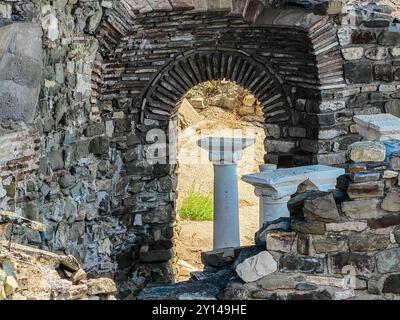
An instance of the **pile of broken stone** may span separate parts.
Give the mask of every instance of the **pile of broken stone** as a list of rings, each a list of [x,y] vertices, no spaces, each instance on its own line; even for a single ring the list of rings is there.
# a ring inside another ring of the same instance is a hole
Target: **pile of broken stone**
[[[0,243],[0,300],[115,300],[114,295],[117,291],[116,285],[112,279],[107,278],[87,279],[87,274],[80,266],[76,259],[71,256],[61,255],[3,240]]]

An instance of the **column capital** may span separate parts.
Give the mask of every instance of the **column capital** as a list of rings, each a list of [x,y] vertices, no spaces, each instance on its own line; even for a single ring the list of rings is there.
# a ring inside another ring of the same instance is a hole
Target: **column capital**
[[[197,141],[197,145],[203,149],[209,151],[209,160],[215,165],[225,165],[236,164],[242,157],[242,150],[254,144],[256,139],[250,138],[244,138],[222,137],[212,136],[201,139]]]
[[[345,173],[345,169],[321,165],[314,165],[312,166],[307,166],[281,169],[269,170],[254,174],[250,174],[242,176],[242,180],[255,186],[255,192],[256,196],[260,197],[260,226],[269,221],[273,221],[282,218],[290,218],[290,214],[286,204],[290,200],[290,196],[296,193],[300,184],[305,183],[313,185],[320,191],[326,191],[335,189],[337,177]]]

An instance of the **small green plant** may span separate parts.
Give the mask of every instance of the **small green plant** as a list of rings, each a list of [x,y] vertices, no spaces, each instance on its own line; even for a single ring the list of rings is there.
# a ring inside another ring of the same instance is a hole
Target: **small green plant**
[[[213,200],[212,193],[205,194],[199,191],[192,188],[189,192],[186,198],[183,199],[181,208],[178,211],[181,218],[196,221],[213,221]]]

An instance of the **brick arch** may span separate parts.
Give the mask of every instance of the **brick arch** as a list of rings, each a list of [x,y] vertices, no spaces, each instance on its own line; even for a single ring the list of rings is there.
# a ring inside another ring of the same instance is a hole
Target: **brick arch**
[[[179,101],[186,92],[199,83],[211,80],[228,80],[240,85],[252,92],[261,103],[267,122],[272,122],[286,119],[280,115],[289,113],[291,102],[290,93],[283,83],[282,79],[267,65],[257,61],[245,52],[233,51],[198,51],[182,55],[173,60],[162,69],[152,80],[143,94],[141,107],[140,120],[141,124],[147,118],[159,119],[163,120],[172,117],[176,114]]]
[[[136,17],[142,15],[156,15],[161,13],[177,12],[184,13],[189,12],[199,14],[217,12],[236,17],[240,17],[245,21],[251,23],[255,21],[262,11],[264,7],[264,1],[260,0],[121,0],[119,1],[113,1],[110,8],[105,11],[102,21],[96,31],[96,36],[100,44],[99,52],[105,57],[112,54],[120,41],[123,37],[136,30],[135,21]]]
[[[326,106],[337,104],[335,91],[345,86],[343,75],[343,64],[334,22],[331,16],[315,14],[307,10],[296,8],[254,10],[253,20],[245,20],[246,15],[234,13],[230,9],[200,8],[181,10],[167,10],[168,6],[144,12],[137,8],[128,10],[120,1],[114,4],[113,8],[106,11],[103,21],[96,33],[100,45],[99,52],[92,78],[92,103],[110,100],[117,101],[131,101],[131,108],[139,131],[146,131],[150,126],[143,125],[144,115],[149,119],[159,120],[157,126],[165,126],[174,110],[172,105],[176,104],[176,97],[172,97],[173,104],[168,97],[172,93],[169,89],[163,102],[150,96],[154,89],[161,90],[157,83],[162,75],[175,63],[185,61],[186,57],[205,52],[231,55],[236,53],[252,65],[260,64],[274,76],[280,84],[285,95],[282,106],[269,108],[268,103],[264,103],[264,113],[268,113],[265,126],[268,137],[266,141],[268,152],[265,160],[283,166],[293,166],[317,163],[336,164],[341,161],[333,151],[335,141],[321,142],[319,135],[322,126],[330,130],[336,123],[335,116]],[[194,85],[198,82],[190,80]]]

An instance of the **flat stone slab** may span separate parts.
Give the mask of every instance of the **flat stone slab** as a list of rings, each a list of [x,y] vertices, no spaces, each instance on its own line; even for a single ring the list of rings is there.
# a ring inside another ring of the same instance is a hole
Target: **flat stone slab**
[[[0,121],[5,123],[22,121],[29,124],[33,123],[34,118],[39,98],[42,76],[42,29],[39,24],[31,23],[16,23],[0,28]]]
[[[254,174],[250,174],[242,176],[242,180],[257,187],[263,188],[270,187],[276,190],[280,189],[282,197],[286,194],[285,190],[291,194],[292,194],[296,191],[299,184],[308,180],[316,186],[321,191],[327,191],[335,188],[336,180],[337,177],[345,173],[345,169],[321,165],[312,165],[310,166],[305,166],[290,168],[286,168],[266,171]]]
[[[28,219],[17,215],[16,213],[12,212],[4,211],[0,211],[0,224],[3,223],[11,223],[19,225],[24,226],[33,230],[41,232],[45,232],[47,227],[43,224],[39,222]]]
[[[396,117],[391,114],[385,113],[380,114],[368,115],[358,115],[353,118],[356,124],[358,125],[360,134],[368,140],[377,141],[391,139],[395,139],[400,138],[400,118]]]
[[[344,169],[338,168],[322,165],[313,165],[309,166],[305,166],[279,169],[261,172],[255,174],[251,174],[243,176],[243,180],[252,184],[258,185],[273,184],[291,180],[295,177],[300,177],[304,176],[306,180],[307,179],[312,179],[324,174],[331,175],[342,174],[346,173]]]
[[[270,253],[266,251],[262,251],[262,252],[245,260],[241,263],[237,265],[236,270],[237,274],[243,281],[247,282],[251,282],[256,281],[265,276],[276,271],[278,267],[278,265],[274,258]]]

